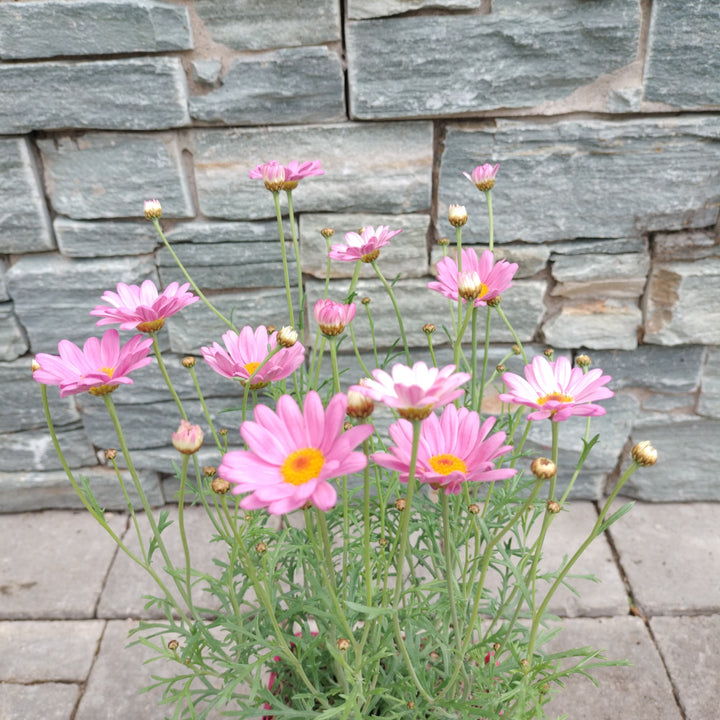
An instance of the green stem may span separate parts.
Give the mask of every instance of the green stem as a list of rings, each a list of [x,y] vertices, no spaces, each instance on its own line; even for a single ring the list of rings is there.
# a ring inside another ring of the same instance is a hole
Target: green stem
[[[303,281],[300,252],[294,216],[292,197],[292,190],[287,190],[286,193],[288,204],[288,211],[291,229],[292,240],[296,263],[298,289],[299,307],[298,330],[300,338],[303,336],[304,318],[304,305],[305,299],[303,289]]]
[[[482,372],[479,385],[479,396],[477,401],[477,405],[473,405],[473,409],[480,412],[484,395],[485,381],[487,370],[489,351],[491,316],[491,308],[487,307],[485,332],[484,345],[484,351],[482,368]],[[475,372],[475,362],[473,358],[473,372]],[[475,341],[473,341],[473,348],[475,348]]]
[[[496,310],[510,331],[515,341],[521,352],[524,361],[527,365],[528,361],[525,351],[521,342],[501,307],[500,304],[494,306]]]
[[[355,293],[356,288],[359,278],[362,265],[362,261],[358,260],[356,262],[353,274],[349,288],[348,293],[345,300],[345,304],[349,304],[352,300]]]
[[[187,590],[187,595],[188,605],[192,607],[191,561],[185,528],[184,515],[185,491],[186,487],[188,467],[190,456],[187,454],[182,454],[182,466],[180,482],[180,487],[178,499],[178,523],[185,561],[185,575]]]
[[[429,349],[433,365],[433,366],[437,367],[437,361],[435,356],[433,344],[432,339],[432,333],[426,333],[428,344]]]
[[[462,639],[463,631],[459,621],[455,599],[454,587],[455,579],[455,565],[453,552],[455,545],[451,536],[451,525],[449,507],[449,502],[446,491],[441,488],[440,495],[443,530],[443,547],[445,558],[445,571],[448,595],[448,602],[450,606],[452,627],[455,636],[458,654],[462,653]]]
[[[375,364],[375,367],[378,368],[379,366],[376,338],[374,328],[374,324],[371,312],[369,307],[370,303],[364,303],[364,305],[368,319]],[[365,371],[368,376],[369,374],[366,369]]]
[[[485,190],[485,194],[487,202],[488,211],[489,231],[489,248],[492,252],[494,244],[494,233],[493,218],[492,201],[492,197],[491,190]]]
[[[457,256],[456,261],[458,273],[457,278],[459,283],[462,270],[462,226],[455,227],[456,233],[456,239],[457,251],[456,249]],[[457,323],[457,327],[460,327],[462,319],[462,310],[463,300],[458,294]]]
[[[223,447],[217,434],[201,389],[199,383],[194,367],[190,367],[189,371],[195,387],[197,395],[210,429],[219,451],[223,453]]]
[[[272,192],[274,202],[279,230],[280,244],[287,303],[291,327],[296,327],[294,317],[289,274],[282,219],[282,214],[280,206],[279,193],[277,190]]]
[[[335,394],[340,393],[340,383],[339,370],[337,358],[337,336],[331,336],[329,338],[331,361],[332,366],[333,388]]]
[[[395,311],[403,344],[408,365],[411,365],[411,359],[402,319],[393,290],[378,267],[376,261],[372,261],[372,266],[385,288],[390,298]]]
[[[166,384],[177,406],[181,416],[183,419],[187,420],[188,418],[181,401],[176,391],[175,390],[166,368],[157,338],[157,333],[154,332],[150,334],[153,344],[153,350],[158,363],[158,366],[162,374]]]

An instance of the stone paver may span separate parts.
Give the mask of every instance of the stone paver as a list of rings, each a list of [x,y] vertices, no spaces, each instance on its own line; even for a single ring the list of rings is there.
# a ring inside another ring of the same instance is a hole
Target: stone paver
[[[678,696],[687,720],[710,720],[718,716],[718,698],[720,698],[720,674],[711,670],[715,663],[715,659],[720,641],[720,615],[694,617],[658,617],[650,619],[650,625]]]
[[[0,616],[4,619],[61,619],[92,618],[102,589],[104,579],[116,549],[111,539],[87,512],[49,511],[0,516],[0,547],[4,548],[0,561]],[[114,533],[120,533],[125,526],[126,517],[109,513],[105,516]]]
[[[105,623],[100,620],[86,621],[66,621],[54,622],[40,621],[0,622],[0,647],[13,648],[10,652],[0,653],[0,680],[8,682],[29,683],[37,681],[85,681],[90,670]]]
[[[720,559],[720,504],[704,503],[636,504],[631,513],[631,522],[619,522],[609,530],[614,541],[629,582],[634,601],[646,615],[678,615],[720,611],[720,575],[717,570]]]
[[[45,720],[71,720],[73,711],[79,695],[79,688],[76,684],[56,683],[45,683],[33,685],[10,684],[0,683],[0,716],[5,720],[29,720],[33,718],[41,718]]]

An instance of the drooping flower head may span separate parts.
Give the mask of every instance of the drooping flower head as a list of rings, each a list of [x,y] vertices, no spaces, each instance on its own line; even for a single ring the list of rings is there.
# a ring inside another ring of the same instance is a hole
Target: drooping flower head
[[[149,354],[152,344],[152,339],[137,335],[130,339],[124,346],[120,346],[118,330],[110,329],[103,334],[102,338],[92,337],[85,341],[82,350],[69,340],[61,340],[58,345],[59,357],[44,353],[36,355],[35,360],[39,367],[34,367],[33,378],[40,383],[59,386],[61,398],[87,391],[93,395],[100,396],[112,392],[121,384],[133,384],[133,380],[126,376],[131,372],[152,362]]]
[[[234,484],[233,494],[249,493],[239,504],[247,511],[266,507],[270,514],[285,514],[311,503],[325,512],[335,505],[338,494],[328,480],[363,470],[368,462],[364,453],[353,450],[373,432],[371,424],[360,425],[343,432],[347,400],[343,393],[336,394],[324,410],[319,394],[312,390],[306,396],[302,411],[291,395],[282,395],[278,401],[276,411],[262,405],[255,406],[254,421],[245,421],[239,431],[249,450],[226,452],[217,474]]]
[[[585,372],[579,367],[573,368],[568,358],[560,357],[555,362],[549,362],[543,355],[537,355],[524,369],[524,378],[511,372],[503,373],[502,378],[509,391],[499,395],[499,399],[504,402],[524,405],[535,409],[527,416],[529,420],[540,420],[549,418],[554,421],[563,421],[574,415],[579,416],[595,416],[604,415],[606,411],[602,406],[597,405],[592,402],[613,397],[614,392],[604,386],[612,379],[598,368]]]
[[[177,431],[172,433],[172,442],[175,449],[184,454],[190,455],[196,453],[203,444],[204,434],[200,426],[191,424],[188,420],[182,419]]]
[[[434,408],[439,408],[451,402],[462,395],[464,390],[458,387],[471,378],[469,373],[455,371],[455,365],[448,365],[441,369],[429,367],[422,361],[416,363],[411,367],[400,364],[394,364],[389,375],[385,370],[377,369],[372,371],[373,379],[365,378],[359,384],[350,388],[386,405],[396,409],[401,417],[411,420],[420,420],[426,418]]]
[[[517,470],[510,468],[495,468],[495,460],[511,450],[513,446],[503,445],[507,434],[503,432],[490,433],[496,422],[494,417],[487,418],[481,425],[478,413],[464,408],[457,408],[452,404],[448,404],[439,417],[433,412],[422,422],[415,476],[419,482],[427,483],[436,488],[442,487],[446,492],[458,494],[464,482],[479,482],[504,480],[515,475]],[[399,481],[407,483],[412,454],[413,426],[409,421],[401,419],[390,426],[389,433],[395,445],[389,448],[389,453],[381,452],[372,454],[371,459],[379,465],[399,472]]]
[[[300,342],[296,342],[290,347],[283,347],[260,368],[261,364],[278,344],[276,331],[269,335],[265,326],[259,326],[254,332],[251,326],[244,326],[239,334],[231,330],[227,331],[222,337],[226,350],[214,341],[212,347],[201,347],[201,352],[205,360],[215,372],[231,379],[239,379],[244,386],[254,371],[258,370],[252,380],[251,389],[258,389],[266,386],[271,382],[282,380],[297,370],[303,362],[305,348]]]
[[[266,188],[271,191],[292,190],[296,188],[300,180],[306,177],[314,175],[324,175],[320,160],[301,162],[291,161],[286,167],[274,160],[267,163],[259,165],[248,174],[251,179],[263,179]]]
[[[478,280],[480,284],[479,293],[473,302],[476,307],[485,305],[513,285],[512,279],[518,267],[517,263],[509,263],[505,260],[495,261],[493,253],[489,250],[485,250],[479,258],[475,249],[471,247],[466,247],[461,250],[462,269],[459,274],[457,260],[449,256],[442,258],[437,264],[437,280],[428,283],[427,287],[439,293],[452,300],[457,301],[459,294],[458,286],[467,284],[468,279],[472,279],[474,285]],[[464,302],[468,301],[463,297]]]
[[[328,255],[331,259],[348,262],[353,262],[360,260],[365,263],[370,263],[377,259],[381,247],[388,245],[391,238],[401,233],[401,229],[390,231],[388,226],[380,226],[376,228],[367,225],[360,233],[350,232],[345,234],[345,244],[334,244]]]
[[[339,303],[328,299],[319,299],[314,306],[314,316],[323,334],[330,336],[334,336],[343,332],[345,328],[355,317],[356,307],[354,303],[346,304]]]
[[[180,285],[176,282],[171,282],[161,294],[152,280],[147,279],[140,286],[117,283],[116,292],[106,290],[101,299],[111,306],[97,305],[89,314],[102,318],[95,324],[99,326],[118,322],[123,330],[136,329],[142,332],[155,332],[162,328],[166,319],[185,307],[196,302],[199,298],[188,291],[189,283]]]
[[[476,167],[471,174],[463,172],[464,176],[470,180],[480,191],[487,191],[493,189],[495,182],[495,177],[499,168],[499,164],[493,165],[487,163]]]

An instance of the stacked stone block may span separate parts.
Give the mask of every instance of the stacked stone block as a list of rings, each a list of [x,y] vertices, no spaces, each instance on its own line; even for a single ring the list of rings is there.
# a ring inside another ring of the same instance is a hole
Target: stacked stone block
[[[497,254],[519,264],[514,287],[503,297],[503,309],[534,353],[549,345],[570,358],[582,350],[614,378],[615,400],[606,403],[609,413],[592,424],[603,434],[575,496],[597,498],[626,463],[631,443],[650,437],[658,448],[664,470],[632,481],[626,492],[647,501],[719,499],[720,485],[713,475],[720,429],[720,248],[717,225],[720,202],[720,13],[714,0],[544,0],[530,4],[517,0],[299,0],[295,3],[197,0],[0,0],[0,441],[0,511],[73,506],[78,503],[47,438],[38,388],[30,376],[29,363],[36,352],[54,352],[61,337],[80,343],[97,331],[88,312],[118,281],[167,283],[183,278],[142,213],[143,199],[160,197],[166,234],[204,292],[241,326],[287,322],[280,250],[271,197],[247,171],[265,160],[321,159],[326,175],[305,180],[293,195],[308,305],[321,296],[327,257],[320,228],[334,227],[338,236],[369,224],[404,229],[379,258],[386,277],[393,279],[414,355],[427,358],[423,323],[443,323],[447,302],[425,288],[442,253],[436,241],[453,233],[445,217],[450,203],[466,204],[470,217],[463,240],[478,247],[487,243],[486,200],[461,174],[486,161],[502,164],[493,197]],[[156,372],[147,371],[115,397],[147,492],[156,505],[172,500],[173,451],[168,439],[178,421]],[[71,468],[91,482],[105,507],[122,509],[126,503],[101,452],[115,441],[101,401],[86,395],[60,400],[50,388],[52,415]],[[181,396],[200,421],[192,382],[178,360],[219,339],[226,327],[197,304],[169,320],[160,338]],[[240,405],[239,387],[215,375],[200,361],[197,366],[211,412],[236,437],[239,413],[221,411]],[[365,267],[357,294],[370,297],[376,339],[386,351],[398,335],[394,313],[373,271]],[[513,338],[497,318],[490,332],[494,362],[506,356]],[[331,264],[331,293],[343,295],[353,268]],[[585,429],[564,432],[561,456],[570,465]],[[367,315],[359,310],[356,331],[364,358],[370,358]],[[544,452],[550,435],[539,425],[528,440],[532,448]],[[434,336],[440,358],[451,357],[440,331]],[[216,463],[212,448],[205,448],[201,462]],[[491,392],[485,410],[498,410]],[[293,258],[289,275],[297,293]]]

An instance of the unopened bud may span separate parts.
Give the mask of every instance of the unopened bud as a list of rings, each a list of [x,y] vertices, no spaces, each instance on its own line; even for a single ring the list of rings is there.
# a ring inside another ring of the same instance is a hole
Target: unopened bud
[[[468,512],[473,515],[475,515],[479,514],[480,510],[480,506],[478,504],[474,503],[468,506]]]
[[[144,201],[144,215],[147,220],[159,219],[162,215],[162,209],[159,200],[154,199]]]
[[[545,683],[540,687],[539,691],[541,695],[545,695],[550,691],[550,687],[551,687],[549,683]]]
[[[202,429],[197,425],[193,425],[183,418],[176,433],[172,433],[172,442],[174,447],[181,453],[190,455],[196,453],[202,447],[204,435]]]
[[[407,702],[407,705],[408,709],[412,709],[411,710],[415,708],[415,702],[411,700]]]
[[[185,368],[189,369],[194,367],[196,363],[196,359],[191,356],[187,356],[182,359],[182,364]]]
[[[560,512],[561,508],[560,504],[554,500],[549,500],[546,505],[547,512],[551,514],[557,514]]]
[[[347,422],[347,421],[343,423],[343,431],[349,431],[353,426],[351,422]]]
[[[430,335],[436,332],[436,327],[433,323],[430,323],[423,325],[423,331],[426,335]]]
[[[213,466],[205,466],[203,469],[203,474],[207,477],[211,477],[215,476],[217,472],[217,468]]]
[[[31,362],[31,370],[33,373],[41,368],[40,364],[38,363],[36,359],[32,358],[34,359]]]
[[[105,455],[105,459],[110,461],[114,460],[117,456],[117,452],[116,449],[111,448],[107,448],[109,449],[106,449],[104,455]]]
[[[387,546],[388,542],[388,539],[384,537],[380,537],[382,538],[379,538],[378,543],[381,547],[383,547]]]
[[[266,543],[262,542],[260,542],[255,545],[255,549],[257,553],[262,555],[263,554],[267,551],[267,547]]]
[[[370,304],[372,298],[365,296],[361,299],[361,303],[366,306]]]
[[[276,331],[276,326],[272,325],[267,325],[266,328],[266,330],[268,334],[269,335]]]
[[[505,372],[507,368],[506,367],[504,364],[498,364],[496,367],[496,372],[499,374],[501,374]]]
[[[547,348],[543,351],[543,355],[547,358],[551,360],[553,359],[554,350],[551,348]]]
[[[501,644],[498,642],[497,642],[493,644],[493,649],[497,654],[501,648]]]
[[[448,246],[450,243],[450,239],[446,237],[443,237],[438,240],[438,244],[441,246]]]
[[[343,652],[348,650],[350,646],[350,641],[346,638],[340,638],[336,641],[336,645],[339,651]]]
[[[174,639],[168,642],[168,649],[172,651],[176,651],[179,646],[179,642]]]
[[[652,445],[649,441],[641,441],[634,446],[632,450],[632,458],[639,466],[652,466],[657,462],[658,456],[657,450]]]
[[[217,494],[222,495],[226,494],[230,490],[231,486],[230,482],[224,479],[219,477],[215,477],[212,481],[211,486],[212,491]]]
[[[468,215],[466,208],[460,205],[450,204],[448,212],[448,220],[453,227],[462,227],[467,223]]]
[[[406,500],[403,498],[399,498],[395,501],[394,506],[398,511],[402,511],[405,510],[406,506]]]
[[[335,232],[333,228],[332,228],[327,227],[320,230],[320,234],[326,239],[327,239],[331,238],[334,234]]]
[[[557,474],[557,466],[552,460],[542,457],[534,459],[531,465],[531,470],[537,479],[542,480],[549,480]]]
[[[513,344],[511,349],[512,349],[513,354],[517,355],[521,355],[522,351],[519,345],[515,344]]]
[[[217,431],[219,436],[226,437],[228,433],[228,429],[226,428],[222,428]]]
[[[298,339],[298,334],[291,326],[284,326],[278,331],[277,340],[278,344],[286,348],[294,346]]]
[[[464,271],[459,273],[458,278],[458,293],[461,298],[469,301],[478,298],[482,292],[483,286],[478,273],[475,271]]]
[[[520,665],[524,673],[528,672],[530,668],[530,663],[527,659],[523,659],[520,661]]]
[[[584,369],[591,365],[591,358],[586,354],[578,355],[575,361],[578,366]]]
[[[346,414],[350,417],[358,419],[364,419],[370,417],[374,410],[374,403],[372,399],[355,390],[349,390],[347,394],[347,407]]]
[[[501,303],[502,299],[500,294],[486,301],[487,306],[492,307],[498,307]]]

